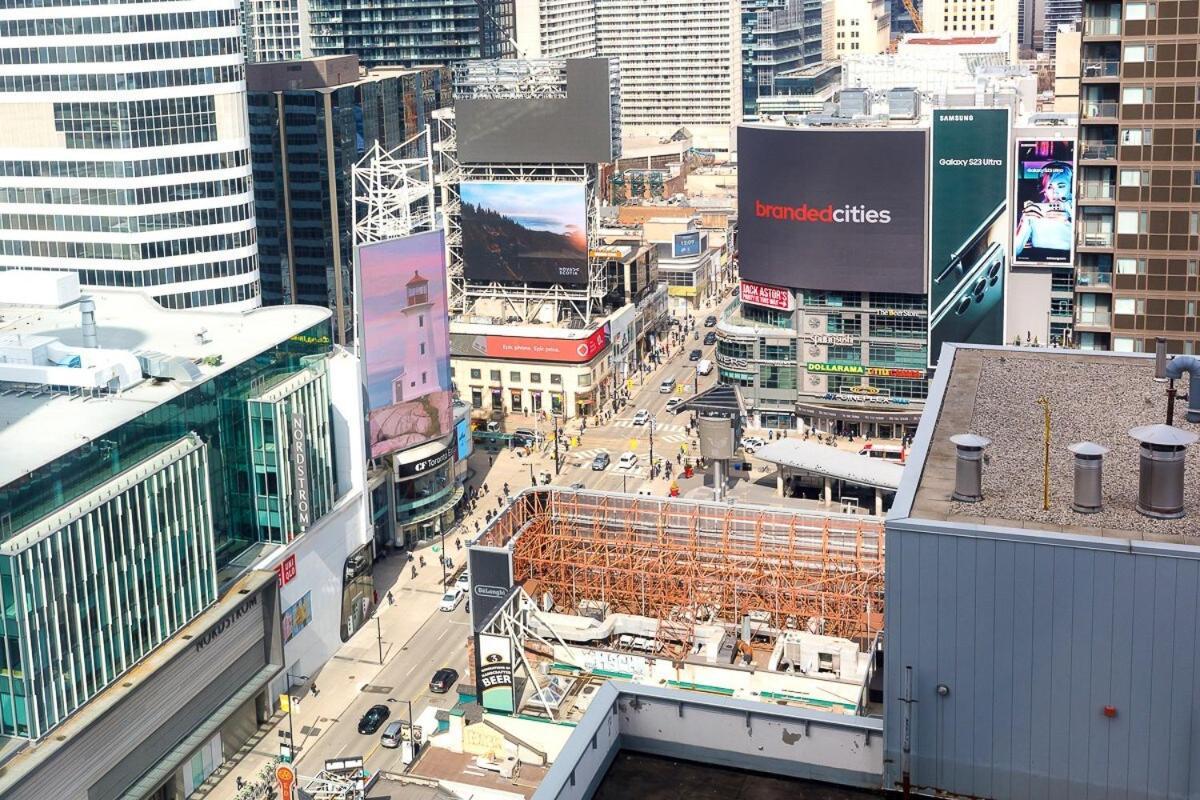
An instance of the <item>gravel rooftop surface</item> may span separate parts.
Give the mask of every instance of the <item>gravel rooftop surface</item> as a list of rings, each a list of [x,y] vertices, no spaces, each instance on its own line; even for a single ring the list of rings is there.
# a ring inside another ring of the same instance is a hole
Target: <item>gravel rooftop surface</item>
[[[1185,517],[1177,520],[1154,520],[1136,512],[1140,444],[1126,433],[1132,428],[1166,421],[1166,384],[1153,381],[1153,362],[1130,359],[1089,359],[1049,358],[997,352],[984,355],[970,431],[990,438],[983,475],[983,501],[976,504],[952,504],[952,515],[1001,518],[1058,526],[1081,526],[1156,534],[1200,537],[1200,443],[1187,449],[1185,480]],[[1104,457],[1103,482],[1104,511],[1089,516],[1071,511],[1074,457],[1067,446],[1080,441],[1092,441],[1111,449]],[[1051,485],[1050,511],[1042,511],[1043,411],[1036,399],[1045,394],[1051,407],[1050,479]],[[1185,421],[1186,402],[1176,398],[1175,426],[1200,434],[1200,426]],[[1187,390],[1187,377],[1175,384],[1182,394]]]

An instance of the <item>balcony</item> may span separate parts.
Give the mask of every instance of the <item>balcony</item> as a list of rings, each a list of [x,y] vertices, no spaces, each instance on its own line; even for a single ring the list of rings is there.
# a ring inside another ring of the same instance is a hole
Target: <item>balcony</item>
[[[1076,286],[1085,289],[1091,289],[1110,290],[1112,283],[1112,272],[1091,269],[1079,268],[1076,272]]]
[[[1079,184],[1079,195],[1086,200],[1115,200],[1115,188],[1112,182],[1102,181],[1084,181]]]
[[[1119,104],[1114,101],[1103,101],[1099,102],[1085,101],[1082,105],[1082,117],[1085,119],[1096,119],[1103,118],[1115,120],[1118,116],[1119,108]]]
[[[1085,79],[1092,79],[1116,77],[1120,77],[1120,61],[1117,59],[1084,59],[1082,65],[1082,77]]]
[[[1077,309],[1075,313],[1075,325],[1081,327],[1089,327],[1108,328],[1111,324],[1111,311],[1104,309]]]
[[[1119,36],[1121,33],[1121,22],[1120,18],[1099,17],[1094,18],[1085,18],[1083,21],[1083,33],[1085,37],[1090,36]]]
[[[1078,241],[1078,247],[1095,248],[1112,248],[1114,234],[1110,231],[1082,231],[1079,236]]]
[[[1111,143],[1101,142],[1085,142],[1080,145],[1079,156],[1081,160],[1115,160],[1117,156],[1117,146],[1115,142]]]

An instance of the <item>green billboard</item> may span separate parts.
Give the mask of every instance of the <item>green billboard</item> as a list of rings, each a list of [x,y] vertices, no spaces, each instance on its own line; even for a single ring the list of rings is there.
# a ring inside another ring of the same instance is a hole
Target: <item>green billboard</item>
[[[943,343],[1003,344],[1005,279],[1009,260],[1007,189],[1009,185],[1009,144],[1010,122],[1008,109],[970,109],[934,110],[932,124],[929,302],[930,337],[929,346],[930,366],[935,365]]]

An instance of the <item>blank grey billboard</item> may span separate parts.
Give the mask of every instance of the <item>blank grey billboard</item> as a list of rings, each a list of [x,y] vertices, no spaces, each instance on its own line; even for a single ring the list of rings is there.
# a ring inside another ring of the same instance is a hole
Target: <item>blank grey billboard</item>
[[[456,134],[459,161],[469,164],[504,163],[598,163],[612,161],[613,155],[609,60],[605,58],[568,59],[566,65],[566,98],[462,98],[455,101]]]
[[[884,291],[918,294],[925,292],[924,271],[926,155],[926,131],[911,129],[850,130],[741,125],[738,129],[739,189],[739,266],[742,279],[796,289],[847,291]]]

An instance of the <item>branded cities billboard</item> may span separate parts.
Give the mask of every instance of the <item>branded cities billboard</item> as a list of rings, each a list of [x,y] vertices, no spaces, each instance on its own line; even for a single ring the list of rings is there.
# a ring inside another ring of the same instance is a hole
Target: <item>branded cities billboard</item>
[[[566,59],[565,70],[565,97],[461,97],[454,102],[458,157],[462,163],[512,163],[535,164],[562,163],[605,163],[614,159],[612,112],[610,63],[608,58]],[[480,69],[490,69],[485,63]]]
[[[442,231],[434,231],[359,247],[358,254],[358,282],[361,311],[362,353],[366,378],[370,457],[378,457],[449,433],[453,424],[446,272]]]
[[[464,356],[500,358],[568,363],[585,363],[591,361],[609,345],[610,329],[607,323],[584,338],[561,338],[458,334],[452,336],[452,351],[455,356]]]
[[[477,634],[477,646],[479,666],[478,675],[478,687],[480,691],[482,704],[485,709],[493,711],[512,712],[516,707],[514,672],[514,657],[512,640],[508,635],[485,634]]]
[[[1075,164],[1075,142],[1071,140],[1022,140],[1017,142],[1015,203],[1016,211],[1013,257],[1014,264],[1072,264],[1073,258],[1075,207],[1074,186]]]
[[[739,269],[743,278],[789,288],[914,293],[924,292],[925,190],[926,133],[921,130],[828,130],[741,125],[738,129],[739,185]]]
[[[587,285],[588,265],[586,191],[582,183],[476,182],[460,183],[462,244],[465,277],[470,280],[552,284]]]
[[[1003,344],[1005,281],[1009,261],[1008,244],[1008,176],[1009,111],[1005,109],[935,109],[932,120],[931,199],[929,287],[929,366],[935,366],[943,343]]]
[[[741,302],[786,311],[791,311],[795,309],[794,296],[790,290],[778,287],[742,280],[739,284],[739,294]]]

